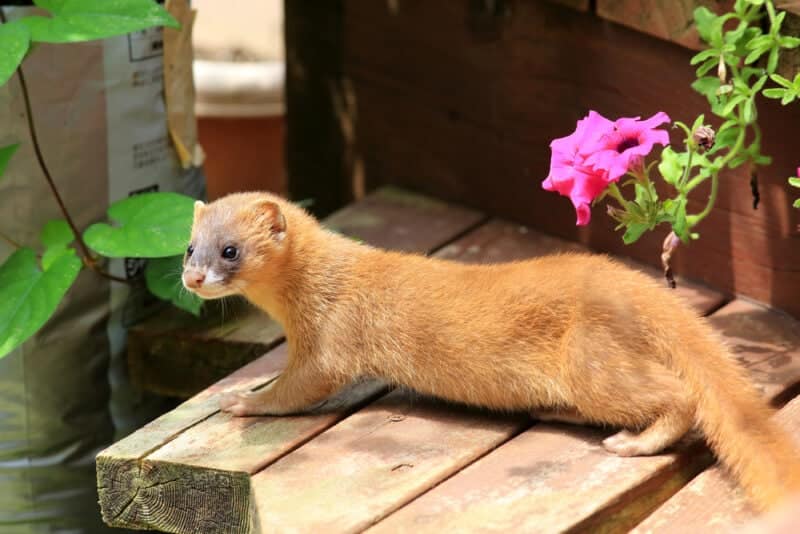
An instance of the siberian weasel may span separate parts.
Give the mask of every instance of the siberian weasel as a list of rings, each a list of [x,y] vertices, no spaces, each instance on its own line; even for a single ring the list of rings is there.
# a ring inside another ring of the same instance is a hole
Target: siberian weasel
[[[770,507],[800,489],[800,459],[791,439],[770,418],[772,413],[706,322],[674,294],[647,277],[603,256],[568,254],[493,265],[469,265],[372,248],[326,230],[301,208],[268,193],[233,194],[209,204],[196,203],[191,241],[184,260],[183,284],[206,300],[240,293],[283,325],[290,351],[286,370],[268,387],[253,393],[230,394],[222,400],[222,409],[238,416],[297,413],[316,404],[359,377],[372,376],[444,399],[505,411],[527,411],[540,418],[618,426],[625,429],[603,441],[606,449],[622,456],[654,454],[673,444],[697,424],[712,448],[761,508]]]

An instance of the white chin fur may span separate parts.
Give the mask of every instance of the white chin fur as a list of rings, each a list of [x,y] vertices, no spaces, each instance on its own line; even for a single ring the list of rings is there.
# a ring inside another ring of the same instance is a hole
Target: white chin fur
[[[189,291],[196,294],[204,299],[214,299],[236,294],[234,292],[224,287],[205,284],[202,287],[194,289],[190,288],[185,288]]]

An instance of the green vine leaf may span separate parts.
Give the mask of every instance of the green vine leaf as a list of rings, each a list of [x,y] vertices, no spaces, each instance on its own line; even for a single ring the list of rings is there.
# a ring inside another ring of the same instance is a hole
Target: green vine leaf
[[[186,290],[182,284],[181,279],[183,255],[149,260],[145,271],[145,279],[148,290],[160,299],[168,301],[177,307],[198,316],[203,302],[197,295]]]
[[[17,21],[10,21],[0,25],[0,86],[5,84],[11,77],[21,63],[30,46],[30,32],[24,25]]]
[[[53,314],[67,291],[71,287],[80,271],[82,265],[74,250],[66,248],[47,265],[41,267],[37,264],[35,252],[29,248],[21,248],[12,254],[0,267],[0,358],[8,354],[40,329]]]
[[[156,26],[179,27],[177,21],[161,6],[152,0],[35,0],[36,5],[49,10],[53,17],[30,16],[18,20],[30,31],[30,39],[36,42],[63,43],[87,41],[122,35]]]
[[[0,177],[3,176],[8,165],[10,160],[18,149],[20,145],[19,143],[14,144],[3,147],[0,148]]]
[[[189,240],[195,199],[181,194],[166,192],[156,192],[135,195],[116,202],[110,206],[107,213],[110,219],[117,222],[117,227],[102,222],[92,225],[83,233],[84,240],[91,249],[107,257],[120,258],[128,257],[155,258],[174,256],[183,254]]]

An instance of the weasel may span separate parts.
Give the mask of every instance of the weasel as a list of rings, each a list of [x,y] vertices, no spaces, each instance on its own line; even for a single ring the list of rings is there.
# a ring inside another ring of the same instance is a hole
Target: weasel
[[[625,429],[602,442],[607,450],[623,456],[652,455],[672,445],[697,424],[717,457],[731,470],[759,507],[768,508],[800,490],[800,457],[791,439],[770,418],[772,412],[707,323],[676,295],[647,276],[600,255],[566,254],[491,265],[470,265],[410,254],[379,250],[330,231],[296,205],[268,193],[238,193],[207,204],[197,201],[182,277],[185,287],[205,299],[241,294],[283,325],[290,354],[285,371],[267,387],[255,392],[229,394],[221,402],[222,409],[237,416],[298,413],[313,406],[356,379],[369,376],[445,399],[501,411],[526,411],[541,419],[616,426]]]

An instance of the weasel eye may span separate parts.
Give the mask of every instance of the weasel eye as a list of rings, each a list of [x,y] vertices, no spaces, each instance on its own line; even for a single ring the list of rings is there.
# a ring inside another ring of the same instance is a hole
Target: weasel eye
[[[187,256],[191,256],[192,255],[194,251],[194,247],[191,245],[189,245],[186,251]]]
[[[222,254],[223,259],[233,260],[238,257],[238,250],[232,246],[228,246],[223,249]]]

